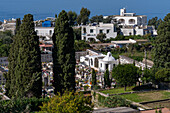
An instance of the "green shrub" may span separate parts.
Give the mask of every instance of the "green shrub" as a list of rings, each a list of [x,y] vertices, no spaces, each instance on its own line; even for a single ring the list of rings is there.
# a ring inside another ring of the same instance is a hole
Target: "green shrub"
[[[131,58],[140,62],[141,61],[143,60],[143,56],[128,56]]]
[[[75,47],[75,51],[85,51],[86,49],[90,49],[91,47],[88,43],[82,40],[76,40],[74,45]]]
[[[130,106],[130,102],[127,101],[119,96],[111,96],[113,97],[109,97],[105,98],[104,103],[103,101],[103,105],[110,108],[119,107],[123,107],[124,106],[129,107]]]
[[[85,92],[88,88],[87,84],[85,87],[84,85],[84,90]]]
[[[47,102],[50,100],[47,98],[40,98],[40,99],[33,97],[34,98],[30,98],[18,99],[20,98],[13,100],[8,100],[0,101],[0,113],[14,113],[18,112],[16,113],[21,112],[31,112],[38,111],[41,109],[38,107],[42,105],[42,102]]]
[[[99,101],[102,105],[104,102],[106,97],[102,96],[99,94],[98,95],[98,103]]]
[[[91,103],[91,99],[87,98],[89,97],[84,97],[83,94],[70,92],[66,91],[62,96],[59,94],[52,98],[50,100],[48,103],[43,103],[43,106],[41,106],[41,112],[44,113],[78,113],[76,112],[81,113],[91,113],[93,110],[93,104]]]
[[[94,87],[94,91],[95,90],[101,89],[101,87],[97,85],[95,85]]]

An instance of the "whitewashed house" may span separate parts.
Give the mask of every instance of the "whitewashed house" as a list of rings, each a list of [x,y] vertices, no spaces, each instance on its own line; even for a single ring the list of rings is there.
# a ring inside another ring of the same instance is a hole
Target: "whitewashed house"
[[[151,33],[153,35],[157,35],[157,32],[153,26],[147,26],[147,16],[145,15],[136,15],[136,13],[127,13],[125,8],[121,9],[120,10],[120,15],[113,15],[113,21],[117,23],[119,25],[121,32],[124,36],[135,35],[140,35],[142,36],[146,34]]]
[[[147,24],[147,16],[145,15],[136,15],[136,13],[126,13],[126,9],[124,8],[122,9],[120,9],[120,15],[115,15],[114,14],[113,19],[117,21],[119,25],[126,26],[136,26],[134,25],[138,26],[142,26],[140,27],[148,25]]]
[[[9,30],[12,31],[12,34],[15,34],[16,24],[16,19],[13,18],[9,20],[4,20],[4,22],[1,26],[0,24],[0,31],[5,31]]]
[[[91,41],[93,40],[98,41],[100,40],[96,39],[96,36],[100,33],[105,33],[106,35],[106,39],[114,38],[118,35],[117,34],[115,27],[113,23],[104,23],[100,22],[102,23],[96,24],[82,25],[81,31],[82,33],[81,39],[87,41]]]
[[[87,55],[85,56],[81,56],[80,58],[80,62],[83,63],[88,66],[100,72],[105,72],[107,68],[109,71],[113,71],[111,70],[117,65],[118,61],[116,60],[115,59],[111,54],[112,53],[108,52],[107,55],[105,55],[99,52],[94,51],[94,50],[89,49],[85,50],[87,51]]]
[[[9,62],[8,61],[8,57],[0,57],[0,65],[7,66],[8,66]]]
[[[52,36],[54,32],[54,27],[35,27],[35,30],[38,36],[41,36],[46,37],[47,41],[48,39],[49,41]]]
[[[142,59],[144,60],[139,62],[128,57],[121,55],[119,55],[119,58],[120,64],[133,64],[135,61],[135,66],[142,69],[143,71],[146,67],[147,64],[147,68],[150,69],[152,68],[154,63],[152,61],[148,60],[145,61],[145,59]]]

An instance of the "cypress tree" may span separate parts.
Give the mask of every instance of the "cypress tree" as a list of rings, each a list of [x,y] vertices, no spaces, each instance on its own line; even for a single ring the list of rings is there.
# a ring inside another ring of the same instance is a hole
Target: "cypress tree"
[[[74,39],[73,30],[69,25],[69,20],[67,14],[68,13],[63,10],[62,11],[59,15],[56,21],[53,37],[54,48],[53,49],[53,66],[54,78],[54,82],[53,84],[55,88],[55,93],[59,92],[62,93],[64,89],[65,91],[66,89],[71,90],[75,90],[75,56],[74,43]]]
[[[21,24],[21,22],[20,18],[17,18],[16,21],[16,25],[15,34],[17,34],[17,30],[18,32]]]
[[[108,68],[104,74],[104,86],[107,87],[105,86],[110,87],[111,87],[111,81],[109,77],[109,73]]]
[[[96,86],[97,83],[96,78],[96,73],[94,69],[92,69],[92,83],[93,87]]]
[[[9,63],[8,68],[9,69],[8,73],[5,73],[4,76],[6,80],[5,88],[6,90],[6,96],[7,94],[10,98],[11,97],[13,93],[15,88],[12,87],[15,87],[15,77],[14,73],[16,65],[16,61],[18,53],[18,48],[17,37],[15,36],[14,35],[13,42],[11,45],[9,54],[8,59]]]
[[[39,39],[34,30],[34,27],[33,16],[30,14],[24,16],[22,23],[20,26],[20,28],[16,35],[14,39],[14,43],[11,45],[13,46],[10,51],[9,62],[9,72],[6,76],[7,80],[7,89],[9,89],[8,94],[10,97],[13,96],[19,97],[28,96],[33,96],[40,97],[42,93],[42,85],[41,66],[41,60],[39,44]]]

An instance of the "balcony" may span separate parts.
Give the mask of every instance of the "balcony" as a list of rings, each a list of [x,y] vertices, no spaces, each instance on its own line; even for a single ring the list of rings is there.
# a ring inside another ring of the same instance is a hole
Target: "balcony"
[[[96,34],[87,34],[87,36],[96,36]]]

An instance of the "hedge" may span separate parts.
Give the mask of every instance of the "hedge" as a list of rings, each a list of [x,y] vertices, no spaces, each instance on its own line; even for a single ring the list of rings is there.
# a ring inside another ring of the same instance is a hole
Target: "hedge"
[[[49,100],[49,98],[41,98],[39,99],[34,97],[32,98],[24,98],[20,99],[6,100],[0,101],[0,113],[8,113],[13,112],[11,113],[26,112],[33,112],[38,111],[40,110],[39,106],[42,106],[43,101],[44,102],[48,102]]]

